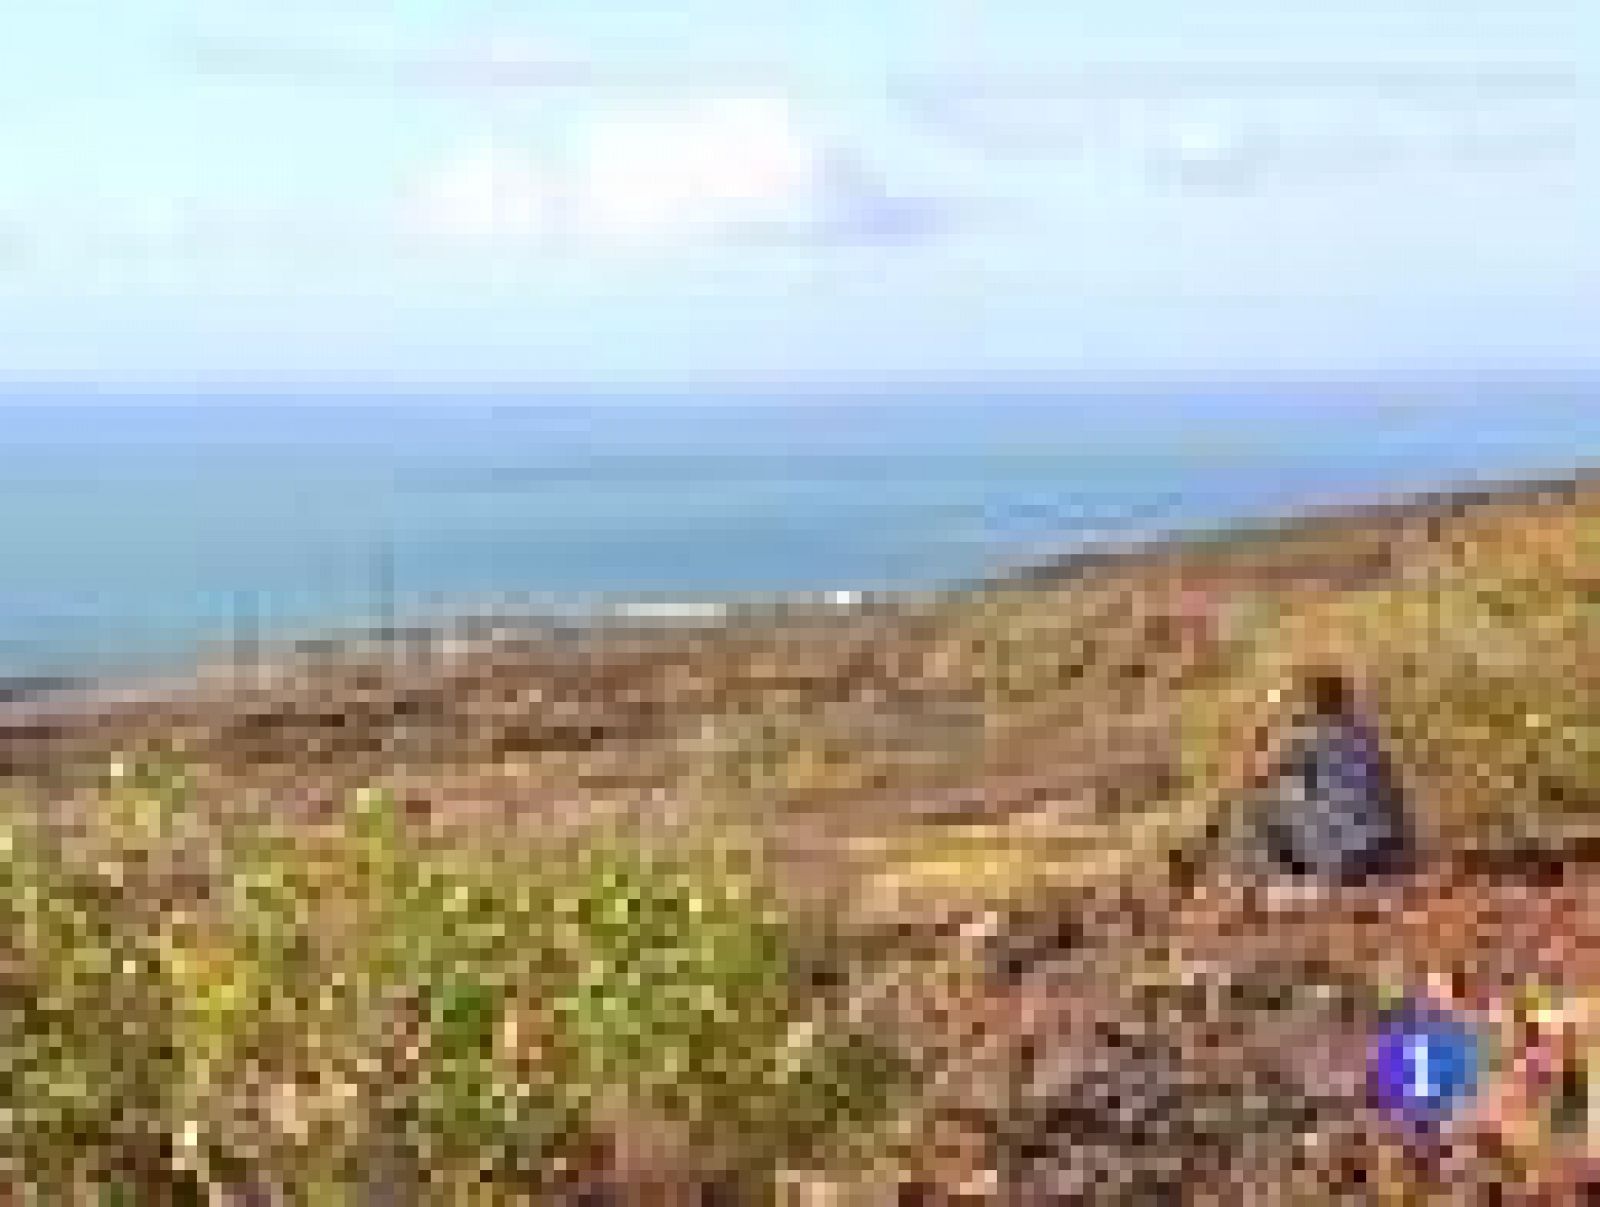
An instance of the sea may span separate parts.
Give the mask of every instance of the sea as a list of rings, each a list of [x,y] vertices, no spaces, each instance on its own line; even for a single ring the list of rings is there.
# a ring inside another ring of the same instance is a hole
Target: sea
[[[1600,464],[1600,402],[1594,381],[1502,379],[1467,381],[1202,383],[630,393],[591,391],[214,391],[14,390],[0,393],[0,685],[173,669],[244,639],[296,637],[505,611],[571,615],[618,607],[691,608],[730,599],[851,598],[980,578],[1061,553],[1461,484],[1556,474]]]

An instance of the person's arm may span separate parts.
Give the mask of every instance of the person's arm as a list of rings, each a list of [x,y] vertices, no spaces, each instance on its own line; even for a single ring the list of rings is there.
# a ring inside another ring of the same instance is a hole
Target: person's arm
[[[1248,798],[1268,782],[1282,754],[1281,696],[1273,692],[1250,708],[1242,708],[1241,739],[1230,745],[1218,771],[1218,778],[1199,805],[1205,815],[1202,825],[1168,854],[1174,882],[1191,890],[1198,885],[1248,808]]]
[[[1225,777],[1229,789],[1234,793],[1256,791],[1267,784],[1281,761],[1287,740],[1286,729],[1278,697],[1271,695],[1255,713]]]

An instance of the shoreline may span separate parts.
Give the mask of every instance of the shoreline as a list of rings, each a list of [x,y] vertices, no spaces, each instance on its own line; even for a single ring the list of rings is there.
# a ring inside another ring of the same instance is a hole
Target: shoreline
[[[246,695],[269,693],[299,676],[336,678],[356,668],[380,666],[409,675],[444,678],[455,665],[512,655],[536,658],[580,654],[599,643],[627,639],[645,652],[699,639],[714,643],[744,634],[896,623],[953,603],[1016,591],[1057,588],[1097,576],[1214,575],[1269,551],[1276,559],[1297,546],[1309,546],[1312,555],[1288,574],[1332,575],[1334,582],[1392,569],[1392,543],[1408,531],[1458,520],[1468,511],[1519,508],[1572,500],[1600,486],[1600,467],[1581,466],[1560,475],[1485,481],[1303,510],[1228,524],[1093,546],[1025,562],[987,576],[925,588],[872,592],[839,591],[793,596],[609,605],[579,615],[515,610],[463,615],[434,624],[335,628],[314,636],[254,641],[246,656],[199,652],[183,666],[152,674],[120,676],[22,676],[0,680],[0,757],[8,744],[61,738],[127,716],[223,706]],[[1315,546],[1358,539],[1375,542],[1372,566],[1362,566],[1346,549],[1329,555],[1320,572]]]

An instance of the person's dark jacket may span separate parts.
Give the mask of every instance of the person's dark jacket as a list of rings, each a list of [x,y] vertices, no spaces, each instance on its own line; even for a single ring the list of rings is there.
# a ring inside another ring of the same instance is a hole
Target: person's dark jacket
[[[1402,791],[1373,725],[1359,716],[1337,718],[1317,718],[1300,723],[1287,740],[1268,783],[1262,825],[1269,856],[1281,871],[1336,880],[1358,880],[1374,873],[1398,869],[1409,860],[1414,845]]]

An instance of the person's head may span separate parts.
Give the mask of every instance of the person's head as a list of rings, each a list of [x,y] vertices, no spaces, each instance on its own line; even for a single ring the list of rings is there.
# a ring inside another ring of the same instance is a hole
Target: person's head
[[[1301,694],[1309,713],[1320,719],[1335,719],[1349,716],[1354,707],[1354,689],[1349,677],[1339,669],[1331,666],[1314,666],[1304,671],[1300,677]]]

